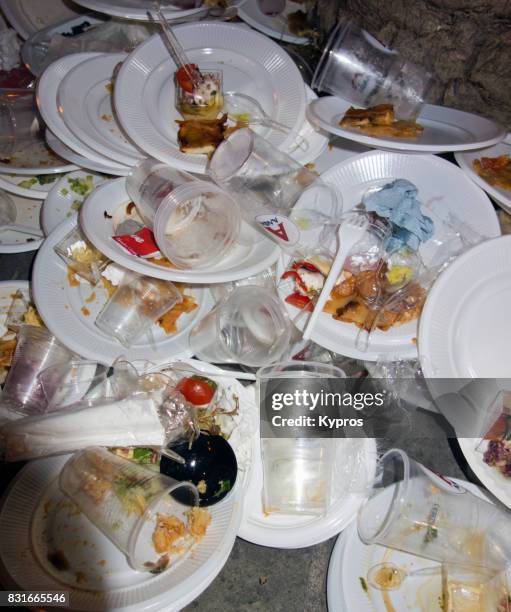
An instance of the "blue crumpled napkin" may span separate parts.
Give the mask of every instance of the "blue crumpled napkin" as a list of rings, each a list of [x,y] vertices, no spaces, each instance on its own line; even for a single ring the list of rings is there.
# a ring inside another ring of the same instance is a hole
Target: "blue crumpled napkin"
[[[421,209],[421,202],[416,198],[418,190],[414,184],[405,179],[398,179],[385,185],[382,189],[363,198],[363,203],[368,212],[373,212],[384,218],[388,219],[393,225],[393,231],[385,246],[386,250],[390,252],[405,247],[417,252],[421,243],[431,238],[434,232],[434,224],[432,219],[422,214]]]

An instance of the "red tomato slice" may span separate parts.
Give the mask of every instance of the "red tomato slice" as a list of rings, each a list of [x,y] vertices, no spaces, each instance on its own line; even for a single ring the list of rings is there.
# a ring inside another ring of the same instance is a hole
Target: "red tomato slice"
[[[295,307],[301,309],[305,309],[311,311],[313,310],[313,306],[312,301],[308,297],[297,292],[295,292],[285,298],[286,302]]]
[[[195,64],[188,64],[185,66],[181,66],[176,73],[176,78],[179,85],[183,90],[192,93],[194,88],[193,83],[188,74],[187,70],[192,73],[198,70],[198,66]]]
[[[197,376],[182,378],[177,385],[177,390],[181,392],[185,399],[196,406],[203,406],[208,404],[213,399],[217,385],[211,380],[205,377]]]

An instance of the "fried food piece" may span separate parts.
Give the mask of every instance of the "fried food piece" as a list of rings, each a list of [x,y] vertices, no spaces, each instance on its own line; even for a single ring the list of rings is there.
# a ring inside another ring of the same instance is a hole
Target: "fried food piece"
[[[343,118],[340,122],[340,127],[359,127],[371,125],[390,125],[395,121],[394,110],[392,104],[381,104],[367,109],[358,109],[351,106],[346,112]]]
[[[505,189],[511,189],[511,159],[509,155],[502,155],[494,158],[484,157],[480,159],[474,160],[473,165],[474,169],[477,173],[480,176],[490,184]]]
[[[225,125],[228,116],[225,113],[220,119],[212,120],[181,120],[175,122],[179,124],[178,139],[181,152],[185,153],[200,154],[212,154],[223,140],[224,136]]]
[[[423,133],[423,126],[411,121],[397,121],[390,125],[370,125],[361,127],[361,131],[369,135],[379,137],[383,136],[401,138],[417,138]]]
[[[212,520],[210,515],[207,509],[198,507],[194,507],[185,513],[187,517],[189,532],[196,541],[203,538]]]
[[[10,367],[12,357],[16,348],[17,340],[13,338],[9,340],[0,340],[0,367]]]
[[[198,306],[193,297],[188,295],[183,295],[183,301],[175,305],[172,309],[167,312],[159,319],[158,323],[164,330],[166,334],[172,334],[177,332],[177,322],[180,316],[183,314],[191,312],[197,308]]]
[[[167,552],[173,552],[176,542],[186,535],[187,529],[185,525],[180,519],[175,516],[170,516],[158,513],[157,516],[156,526],[152,536],[153,545],[156,552],[159,554]]]
[[[423,131],[423,127],[413,121],[396,120],[393,105],[389,104],[381,104],[367,109],[359,109],[351,107],[347,110],[339,125],[344,128],[358,128],[367,135],[379,137],[416,138],[421,135]]]

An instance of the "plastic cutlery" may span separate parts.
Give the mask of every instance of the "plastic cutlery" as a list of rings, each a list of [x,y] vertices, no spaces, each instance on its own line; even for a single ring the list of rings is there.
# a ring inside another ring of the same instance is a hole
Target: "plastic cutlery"
[[[364,235],[369,225],[368,219],[364,216],[360,215],[349,215],[340,226],[338,232],[338,240],[339,246],[331,268],[323,286],[322,290],[304,330],[303,335],[303,339],[309,339],[319,316],[336,282],[339,275],[342,270],[346,259],[351,249]]]

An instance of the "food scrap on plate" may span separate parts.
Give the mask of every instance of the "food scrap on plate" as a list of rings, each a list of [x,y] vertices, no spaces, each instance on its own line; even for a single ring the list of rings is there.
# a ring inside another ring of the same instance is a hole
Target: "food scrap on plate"
[[[340,127],[345,128],[355,128],[370,136],[381,137],[412,138],[418,138],[422,133],[424,129],[421,125],[413,121],[396,120],[393,105],[389,104],[383,104],[365,109],[361,109],[350,107],[346,112],[344,116],[339,122]]]
[[[509,155],[502,155],[497,157],[484,157],[474,160],[473,166],[478,175],[488,182],[491,185],[505,189],[511,190],[511,159]]]

